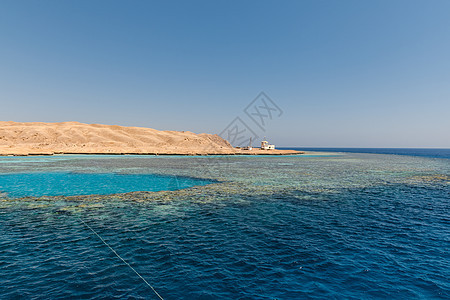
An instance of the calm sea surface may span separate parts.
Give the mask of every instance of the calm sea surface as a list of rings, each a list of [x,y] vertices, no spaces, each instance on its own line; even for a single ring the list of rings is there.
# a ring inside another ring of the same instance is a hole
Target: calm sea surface
[[[0,157],[0,299],[65,299],[69,298],[158,299],[153,290],[144,282],[142,277],[165,299],[426,299],[450,299],[450,159],[432,157],[355,153],[341,153],[331,156],[250,157],[99,156]]]
[[[311,151],[339,152],[361,153],[384,154],[402,155],[415,156],[437,158],[445,158],[450,159],[450,149],[428,148],[312,148],[308,147],[304,148],[293,147],[291,148],[279,148],[282,149],[289,149]]]
[[[46,173],[38,172],[36,173],[18,173],[0,174],[0,191],[10,198],[16,198],[30,196],[36,197],[45,196],[61,196],[84,195],[97,194],[104,195],[137,191],[148,191],[177,190],[198,185],[204,185],[215,182],[213,181],[196,178],[171,176],[167,175],[145,174],[85,173],[48,172]]]

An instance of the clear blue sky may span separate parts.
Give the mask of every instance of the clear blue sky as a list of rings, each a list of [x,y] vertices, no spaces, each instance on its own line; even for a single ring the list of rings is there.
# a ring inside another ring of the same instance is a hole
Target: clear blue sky
[[[196,132],[220,133],[236,116],[246,117],[242,110],[261,91],[265,91],[284,112],[282,116],[271,121],[264,135],[279,146],[404,147],[450,147],[450,1],[386,1],[259,1],[14,1],[0,1],[0,120],[57,122],[73,121],[150,127],[163,130],[188,130]]]

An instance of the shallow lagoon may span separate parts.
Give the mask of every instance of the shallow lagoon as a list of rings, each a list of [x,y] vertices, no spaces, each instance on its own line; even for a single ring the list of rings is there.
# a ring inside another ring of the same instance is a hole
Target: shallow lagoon
[[[205,157],[81,156],[0,158],[0,173],[39,172],[68,172],[98,174],[157,174],[163,176],[177,176],[176,186],[182,186],[185,179],[194,177],[221,182],[174,191],[136,192],[115,195],[69,196],[52,196],[17,200],[4,197],[0,204],[0,251],[0,295],[4,298],[22,297],[59,298],[75,297],[84,298],[96,297],[157,299],[149,287],[105,246],[83,223],[89,224],[166,299],[235,299],[352,298],[448,298],[450,291],[448,282],[450,234],[449,204],[450,160],[366,154],[345,154],[340,156],[318,157]]]
[[[188,177],[148,174],[127,174],[105,173],[77,173],[57,172],[18,173],[0,174],[0,192],[6,193],[6,196],[10,198],[52,196],[64,196],[87,195],[95,194],[102,195],[114,194],[138,191],[149,191],[153,192],[165,190],[172,191],[199,185],[200,186],[216,182],[211,180]]]

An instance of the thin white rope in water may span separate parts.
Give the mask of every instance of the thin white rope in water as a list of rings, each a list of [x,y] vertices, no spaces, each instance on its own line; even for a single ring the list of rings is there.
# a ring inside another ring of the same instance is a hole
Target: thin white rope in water
[[[158,297],[162,300],[164,300],[160,294],[155,290],[153,286],[148,283],[145,278],[142,277],[134,268],[117,253],[101,236],[90,226],[84,221],[80,218],[79,218],[83,224],[87,226],[106,246],[120,259],[140,277],[145,283],[145,284],[149,286]]]

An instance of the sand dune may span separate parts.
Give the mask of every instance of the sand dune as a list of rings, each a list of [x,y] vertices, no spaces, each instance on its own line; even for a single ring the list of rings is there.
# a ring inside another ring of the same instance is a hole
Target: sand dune
[[[217,135],[201,133],[197,134],[187,131],[161,131],[149,128],[135,127],[126,127],[114,125],[86,124],[75,122],[49,123],[35,122],[25,123],[0,121],[0,155],[42,155],[65,154],[159,154],[163,155],[178,154],[184,155],[239,154],[290,154],[301,153],[296,151],[273,150],[271,151],[263,150],[245,151],[236,149],[227,141]]]

